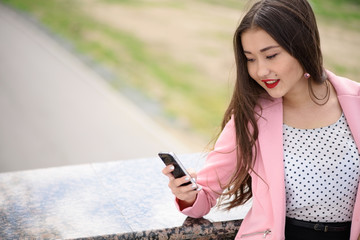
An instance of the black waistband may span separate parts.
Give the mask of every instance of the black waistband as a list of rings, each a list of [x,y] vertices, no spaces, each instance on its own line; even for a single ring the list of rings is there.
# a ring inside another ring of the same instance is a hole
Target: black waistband
[[[300,227],[311,229],[318,231],[327,232],[335,232],[348,231],[351,227],[351,222],[332,223],[320,222],[311,222],[303,221],[291,218],[286,218],[286,224],[288,224]]]

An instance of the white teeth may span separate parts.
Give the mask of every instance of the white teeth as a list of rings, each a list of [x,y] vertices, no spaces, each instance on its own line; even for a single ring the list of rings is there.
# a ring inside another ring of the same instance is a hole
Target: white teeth
[[[272,84],[278,81],[276,80],[272,80],[274,81],[269,81],[265,82],[268,84]]]

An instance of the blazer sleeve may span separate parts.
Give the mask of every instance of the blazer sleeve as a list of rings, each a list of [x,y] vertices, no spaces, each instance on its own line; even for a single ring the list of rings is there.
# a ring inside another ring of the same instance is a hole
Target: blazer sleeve
[[[224,128],[215,144],[214,150],[211,151],[208,155],[203,168],[197,174],[197,183],[203,188],[198,194],[196,200],[192,206],[181,210],[178,203],[178,198],[176,201],[177,208],[184,214],[194,218],[199,218],[207,214],[216,203],[217,199],[224,190],[224,185],[228,183],[235,170],[237,161],[236,154],[236,137],[234,120],[231,118]]]

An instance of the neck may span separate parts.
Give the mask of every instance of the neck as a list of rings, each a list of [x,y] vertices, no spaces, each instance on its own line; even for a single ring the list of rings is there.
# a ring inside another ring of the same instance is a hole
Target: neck
[[[309,94],[298,94],[297,96],[293,96],[289,97],[285,96],[283,98],[283,104],[285,107],[294,108],[304,108],[309,107],[315,105]]]
[[[307,108],[316,106],[320,106],[326,104],[327,101],[330,93],[329,91],[330,89],[328,83],[326,82],[323,84],[315,84],[311,82],[310,82],[312,89],[312,93],[309,85],[305,86],[302,87],[304,88],[299,89],[298,88],[296,92],[291,92],[291,93],[284,96],[283,99],[283,104],[288,107],[295,108]]]

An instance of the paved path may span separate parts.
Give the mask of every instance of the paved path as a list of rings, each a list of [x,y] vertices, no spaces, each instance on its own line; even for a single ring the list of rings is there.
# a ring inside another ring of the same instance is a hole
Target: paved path
[[[181,143],[130,102],[108,86],[105,81],[36,27],[17,14],[0,4],[0,172],[76,164],[107,161],[155,156],[159,150],[170,150],[180,153],[189,152],[189,148]]]

